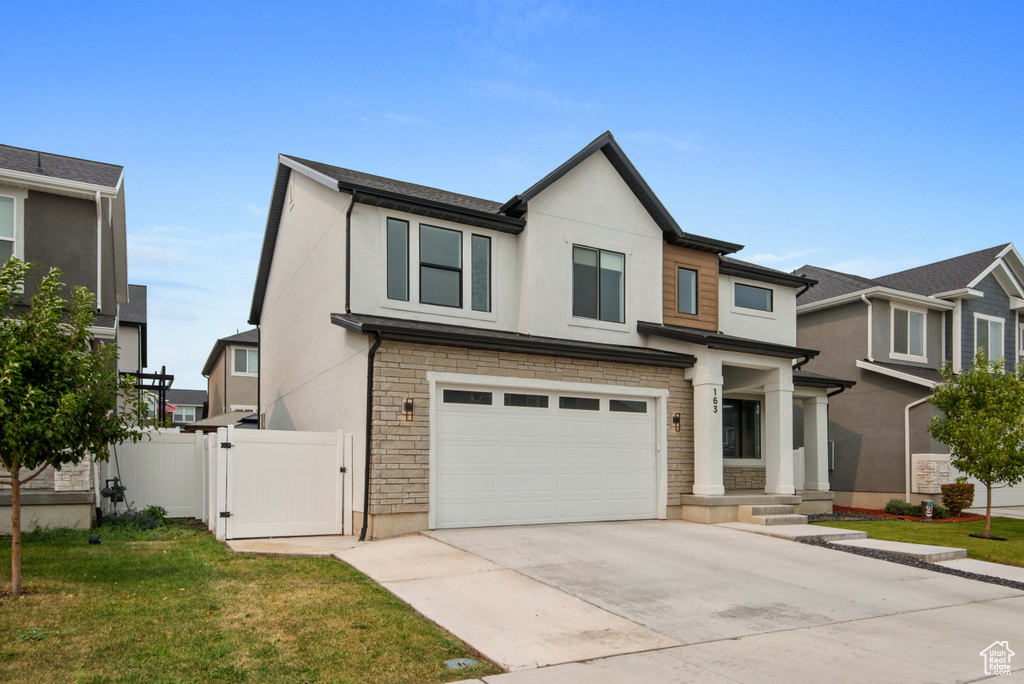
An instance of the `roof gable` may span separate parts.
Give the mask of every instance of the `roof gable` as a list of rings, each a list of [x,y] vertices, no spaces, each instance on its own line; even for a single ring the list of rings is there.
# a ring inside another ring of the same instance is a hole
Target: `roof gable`
[[[500,208],[501,213],[516,217],[524,216],[528,210],[529,201],[555,183],[588,158],[599,152],[603,154],[661,229],[665,240],[672,244],[720,254],[732,253],[743,249],[741,245],[685,233],[657,197],[615,140],[610,131],[606,131],[572,157],[525,191],[513,197]]]
[[[889,287],[928,296],[953,291],[971,286],[978,276],[988,269],[1009,244],[1004,244],[876,278],[877,283]]]

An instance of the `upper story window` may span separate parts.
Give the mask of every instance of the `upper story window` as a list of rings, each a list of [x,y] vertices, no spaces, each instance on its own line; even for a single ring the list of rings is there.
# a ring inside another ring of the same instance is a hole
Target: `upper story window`
[[[773,312],[773,289],[758,287],[741,283],[736,283],[734,301],[736,307],[768,312]]]
[[[491,312],[491,241],[490,237],[474,234],[466,236],[462,231],[419,223],[416,243],[411,242],[409,221],[388,217],[386,227],[387,299],[397,301],[410,302],[410,261],[418,260],[418,278],[414,281],[420,303],[451,308],[463,308],[464,252],[468,250],[470,263],[470,305],[473,311]]]
[[[617,323],[625,323],[625,254],[575,245],[573,249],[573,316]]]
[[[900,359],[921,361],[925,360],[926,336],[925,311],[902,308],[893,305],[891,326],[892,332],[891,357]]]
[[[387,295],[389,299],[404,301],[409,301],[409,223],[399,219],[387,218]]]
[[[258,374],[258,350],[236,348],[233,353],[234,357],[233,366],[233,375],[254,375]]]
[[[697,280],[698,274],[696,270],[678,267],[677,284],[677,309],[678,313],[693,315],[697,315]]]
[[[0,264],[4,263],[12,256],[16,254],[15,245],[15,204],[14,197],[0,196]]]
[[[986,361],[993,361],[1003,356],[1003,329],[1004,321],[999,318],[982,314],[975,314],[975,355],[980,351],[984,352]]]
[[[192,406],[178,406],[177,410],[174,411],[173,416],[173,423],[193,423],[196,419],[196,407]]]

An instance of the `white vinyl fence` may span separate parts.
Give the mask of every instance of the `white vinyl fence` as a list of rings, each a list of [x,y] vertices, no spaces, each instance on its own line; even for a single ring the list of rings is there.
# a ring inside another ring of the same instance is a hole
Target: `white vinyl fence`
[[[354,437],[341,431],[325,433],[234,429],[229,427],[207,435],[159,431],[137,443],[118,445],[107,463],[101,464],[99,488],[109,479],[118,476],[126,488],[125,498],[135,509],[157,504],[166,509],[169,517],[191,517],[205,521],[219,539],[352,534],[353,479],[351,475]],[[109,499],[102,499],[105,511],[112,509]]]
[[[138,510],[150,505],[162,506],[170,517],[188,517],[205,520],[205,508],[208,469],[204,465],[204,459],[202,435],[161,430],[150,433],[139,442],[122,444],[112,447],[109,460],[100,465],[100,489],[108,480],[118,476],[125,487],[125,502]],[[108,498],[99,498],[105,513],[115,508]],[[125,504],[118,504],[117,508],[124,510]]]

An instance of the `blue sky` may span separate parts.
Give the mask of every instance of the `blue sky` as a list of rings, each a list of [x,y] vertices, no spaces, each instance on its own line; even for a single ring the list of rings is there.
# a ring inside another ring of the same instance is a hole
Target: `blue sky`
[[[617,2],[424,0],[420,2],[158,3],[16,3],[6,7],[3,68],[5,97],[0,105],[0,143],[124,165],[127,196],[130,281],[149,285],[151,367],[167,366],[181,388],[206,388],[200,370],[216,339],[245,328],[278,152],[500,201],[524,190],[598,135],[609,129],[684,230],[747,245],[738,257],[787,271],[806,263],[875,276],[1018,239],[1024,213],[1024,2]]]

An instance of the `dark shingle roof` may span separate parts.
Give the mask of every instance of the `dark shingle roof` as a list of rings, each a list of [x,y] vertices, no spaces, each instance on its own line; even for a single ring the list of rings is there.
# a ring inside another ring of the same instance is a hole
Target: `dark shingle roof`
[[[202,406],[207,400],[207,390],[177,389],[168,389],[166,395],[167,402],[178,404]]]
[[[129,302],[120,305],[119,310],[119,318],[122,323],[147,324],[147,286],[141,285],[129,284],[128,288],[129,292]]]
[[[879,283],[871,279],[809,265],[805,265],[792,272],[797,275],[816,280],[817,284],[799,297],[798,304],[804,305],[878,286]]]
[[[927,296],[964,288],[992,263],[1000,252],[1007,247],[1008,243],[986,249],[880,277],[875,280],[885,286]]]
[[[59,179],[115,188],[123,172],[123,167],[115,165],[4,145],[0,145],[0,169],[36,174]],[[41,174],[37,169],[42,168]]]
[[[255,328],[250,330],[245,331],[229,336],[220,339],[219,341],[226,342],[232,342],[258,344],[259,340],[258,329]]]
[[[792,375],[794,384],[798,386],[815,387],[841,387],[848,388],[854,386],[857,382],[848,380],[806,371],[801,368],[793,368]]]
[[[259,330],[255,328],[237,334],[218,339],[211,351],[205,364],[201,374],[206,377],[209,376],[217,360],[227,347],[229,345],[233,343],[250,344],[257,347],[259,343]]]
[[[428,201],[437,202],[471,210],[495,214],[501,209],[502,203],[446,191],[431,187],[400,181],[317,162],[289,155],[282,155],[342,183],[394,193]]]

